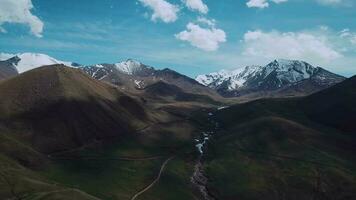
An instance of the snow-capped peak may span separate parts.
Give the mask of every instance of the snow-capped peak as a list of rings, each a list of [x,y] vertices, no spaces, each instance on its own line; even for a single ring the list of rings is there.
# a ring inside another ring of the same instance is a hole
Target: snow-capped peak
[[[316,69],[316,68],[309,64],[303,61],[294,60],[278,59],[268,64],[265,68],[265,72],[264,77],[267,77],[270,73],[274,71],[277,73],[277,77],[281,80],[289,82],[297,82],[311,77],[314,73]]]
[[[4,53],[0,53],[0,61],[4,61],[16,56],[15,54]]]
[[[227,81],[229,82],[229,90],[233,90],[243,86],[247,79],[257,73],[261,68],[261,66],[247,66],[243,68],[239,68],[231,71],[226,70],[222,70],[218,72],[211,73],[206,75],[201,75],[197,76],[196,80],[200,83],[206,86],[208,86],[214,88],[218,87],[218,86]]]
[[[240,88],[246,86],[247,82],[253,82],[258,85],[262,83],[267,77],[271,76],[275,76],[275,82],[278,83],[276,87],[281,87],[285,84],[295,83],[302,80],[307,79],[314,75],[317,70],[318,69],[303,61],[293,60],[279,59],[274,61],[263,67],[261,66],[247,66],[243,68],[239,68],[235,70],[229,71],[223,70],[219,72],[215,72],[210,74],[197,76],[196,80],[200,83],[215,89],[222,87],[225,87],[227,90],[232,91]]]
[[[137,71],[139,71],[142,67],[142,63],[139,62],[132,59],[128,59],[128,60],[122,62],[116,63],[114,64],[117,69],[122,72],[126,74],[127,74],[131,75]]]
[[[28,71],[32,69],[46,65],[61,64],[63,64],[67,66],[74,67],[73,63],[71,62],[60,61],[49,56],[44,54],[34,53],[23,53],[21,54],[17,54],[13,55],[9,54],[1,54],[3,58],[10,57],[8,56],[16,57],[18,58],[17,62],[13,63],[12,63],[17,69],[19,73],[22,73]]]
[[[199,75],[196,77],[196,81],[197,81],[201,84],[206,86],[210,85],[216,81],[219,80],[223,80],[227,78],[231,75],[231,72],[226,70],[222,70],[218,72],[214,72],[209,74],[203,75]]]

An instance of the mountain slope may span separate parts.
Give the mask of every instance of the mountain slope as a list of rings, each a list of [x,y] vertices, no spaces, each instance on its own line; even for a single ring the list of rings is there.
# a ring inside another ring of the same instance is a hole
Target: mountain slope
[[[335,128],[347,132],[352,133],[356,132],[356,109],[355,105],[356,93],[356,75],[339,84],[307,97],[302,101],[302,105],[303,109],[312,120]]]
[[[196,78],[197,81],[214,89],[224,96],[229,97],[239,96],[253,93],[264,92],[273,92],[281,96],[302,95],[310,94],[321,90],[331,86],[344,80],[344,77],[334,74],[319,67],[314,67],[306,62],[293,60],[276,60],[263,67],[261,66],[250,66],[230,72],[223,71],[206,75],[201,75]]]
[[[210,97],[215,97],[219,96],[215,91],[207,87],[202,85],[195,80],[169,69],[157,70],[149,66],[143,64],[137,61],[130,59],[123,62],[112,64],[100,64],[92,66],[86,66],[82,68],[84,71],[95,79],[105,81],[118,86],[122,89],[131,92],[138,92],[142,89],[152,84],[162,81],[179,87],[186,92],[212,96]]]
[[[91,78],[85,74],[80,70],[66,67],[63,65],[53,65],[39,68],[32,70],[0,84],[0,118],[4,127],[14,128],[22,132],[21,137],[29,138],[30,144],[40,151],[48,153],[78,147],[87,144],[95,140],[103,140],[122,136],[146,125],[149,120],[145,110],[138,101],[131,97],[126,95],[115,88]]]
[[[352,133],[356,132],[356,128],[353,124],[356,118],[355,104],[356,92],[356,79],[353,77],[330,88],[307,97],[279,99],[264,99],[237,105],[218,111],[214,118],[219,124],[221,128],[208,146],[208,160],[205,166],[207,174],[210,180],[208,187],[212,194],[219,199],[277,199],[281,198],[290,199],[354,199],[356,186],[356,161],[353,155],[356,150],[356,136]]]
[[[13,64],[13,63],[18,61],[15,61],[19,58],[15,57],[10,59],[9,59],[5,61],[0,61],[0,80],[6,79],[18,75],[18,72],[16,68]]]
[[[186,116],[196,108],[182,110],[184,117],[168,114],[157,106],[154,110],[147,104],[143,104],[137,96],[129,95],[118,87],[93,79],[81,70],[59,65],[54,65],[37,68],[0,83],[0,198],[11,199],[30,199],[129,199],[136,193],[149,184],[156,175],[166,156],[177,155],[174,160],[166,168],[159,182],[155,187],[159,191],[151,194],[149,199],[162,198],[162,191],[165,199],[179,198],[184,199],[194,199],[189,186],[190,171],[192,167],[189,162],[194,157],[184,160],[182,155],[193,150],[193,144],[194,127],[188,122]],[[162,91],[159,86],[156,94],[154,91],[152,95],[162,96]],[[179,190],[166,183],[183,185]],[[146,91],[142,89],[142,95]],[[5,180],[10,180],[8,184]]]
[[[198,102],[202,104],[207,103],[213,104],[217,102],[213,100],[213,99],[206,95],[201,95],[192,93],[188,93],[184,91],[179,87],[175,85],[169,84],[162,81],[158,81],[158,82],[152,84],[144,88],[144,96],[147,98],[151,98],[164,100],[168,102],[171,101],[194,102]]]

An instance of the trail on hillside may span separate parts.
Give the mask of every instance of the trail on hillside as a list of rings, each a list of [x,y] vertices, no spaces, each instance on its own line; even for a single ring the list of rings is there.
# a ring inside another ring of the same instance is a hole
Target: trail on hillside
[[[142,194],[154,186],[159,180],[165,168],[169,161],[173,159],[175,157],[173,156],[171,157],[166,160],[165,161],[162,165],[160,169],[159,173],[152,183],[134,195],[131,199],[132,200],[134,200]]]

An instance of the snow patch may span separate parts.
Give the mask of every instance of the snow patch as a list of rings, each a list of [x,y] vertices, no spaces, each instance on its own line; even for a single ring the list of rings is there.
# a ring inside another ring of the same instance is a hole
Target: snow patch
[[[4,61],[16,56],[15,54],[1,53],[0,54],[0,61]]]
[[[140,80],[139,80],[134,80],[134,82],[137,88],[141,89],[142,87],[143,89],[144,81]]]
[[[20,59],[18,63],[14,63],[14,67],[16,67],[19,73],[22,73],[39,67],[47,65],[59,64],[63,64],[70,67],[74,67],[73,63],[71,62],[60,61],[49,56],[44,54],[32,53],[26,53],[11,55],[13,54],[4,54],[4,53],[0,55],[3,58],[8,58],[9,56],[13,56],[9,58],[11,58],[16,56]]]
[[[259,83],[261,83],[272,73],[276,73],[275,77],[277,82],[277,87],[281,87],[285,84],[289,84],[298,82],[309,78],[313,76],[316,70],[316,68],[307,63],[302,61],[294,60],[279,59],[274,61],[263,67],[261,66],[248,66],[234,70],[230,71],[224,70],[204,75],[200,75],[195,78],[200,83],[206,86],[210,87],[214,89],[218,89],[222,86],[227,88],[228,91],[232,91],[236,90],[245,86],[248,81],[256,81],[258,76]]]
[[[130,59],[129,59],[126,61],[114,64],[117,69],[121,72],[129,75],[133,75],[135,72],[140,70],[141,68],[142,70],[142,64],[140,62]]]

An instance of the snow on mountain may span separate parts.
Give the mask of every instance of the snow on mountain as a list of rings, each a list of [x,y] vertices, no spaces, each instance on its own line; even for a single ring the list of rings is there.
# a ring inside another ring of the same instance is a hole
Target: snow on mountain
[[[16,67],[11,63],[19,61],[17,57],[12,57],[12,58],[5,60],[7,61],[1,61],[0,59],[0,80],[6,79],[18,75],[18,72],[16,68]]]
[[[261,66],[248,66],[244,68],[240,68],[232,71],[223,70],[209,74],[205,75],[201,75],[197,76],[196,80],[200,83],[206,86],[208,86],[215,89],[219,87],[221,85],[227,82],[228,82],[228,86],[229,90],[232,90],[237,89],[243,86],[244,85],[248,78],[256,74],[261,68]]]
[[[84,66],[81,69],[88,74],[94,78],[100,80],[110,77],[111,81],[118,82],[119,80],[117,79],[123,79],[116,76],[146,76],[152,74],[154,71],[154,69],[139,62],[132,59],[128,59],[128,60],[112,64],[100,64]]]
[[[16,56],[15,54],[1,53],[0,54],[0,61],[4,61]]]
[[[248,67],[238,69],[233,71],[232,72],[233,75],[228,80],[230,84],[229,83],[228,89],[231,90],[235,90],[241,87],[243,87],[249,78],[253,77],[260,71],[261,67],[262,66],[246,66]]]
[[[38,67],[46,65],[61,64],[72,67],[76,67],[77,65],[71,62],[60,61],[49,56],[44,54],[34,53],[30,53],[14,54],[16,55],[2,53],[1,55],[1,59],[8,59],[12,57],[18,57],[17,62],[12,63],[17,69],[19,73],[22,73]]]
[[[264,79],[265,78],[273,72],[277,73],[277,78],[282,81],[290,83],[298,82],[299,81],[310,78],[316,71],[317,68],[305,62],[301,61],[293,60],[288,60],[280,59],[272,62],[265,67],[266,71],[264,75]]]
[[[224,70],[220,70],[222,71],[212,73],[205,75],[200,75],[196,77],[196,81],[197,81],[203,85],[207,86],[212,84],[217,81],[220,81],[216,84],[221,84],[221,81],[229,77],[232,73],[228,71]]]
[[[276,89],[287,87],[305,80],[311,80],[312,78],[313,83],[318,84],[321,88],[335,84],[343,80],[345,78],[327,71],[319,67],[315,67],[303,61],[279,59],[272,62],[265,66],[249,66],[231,71],[222,70],[222,71],[204,75],[199,75],[196,79],[199,83],[219,91],[219,93],[225,96],[236,96],[246,93],[259,91],[278,90]]]
[[[136,72],[142,69],[142,63],[139,62],[131,59],[127,59],[129,60],[118,63],[114,64],[118,70],[125,74],[132,75]]]

